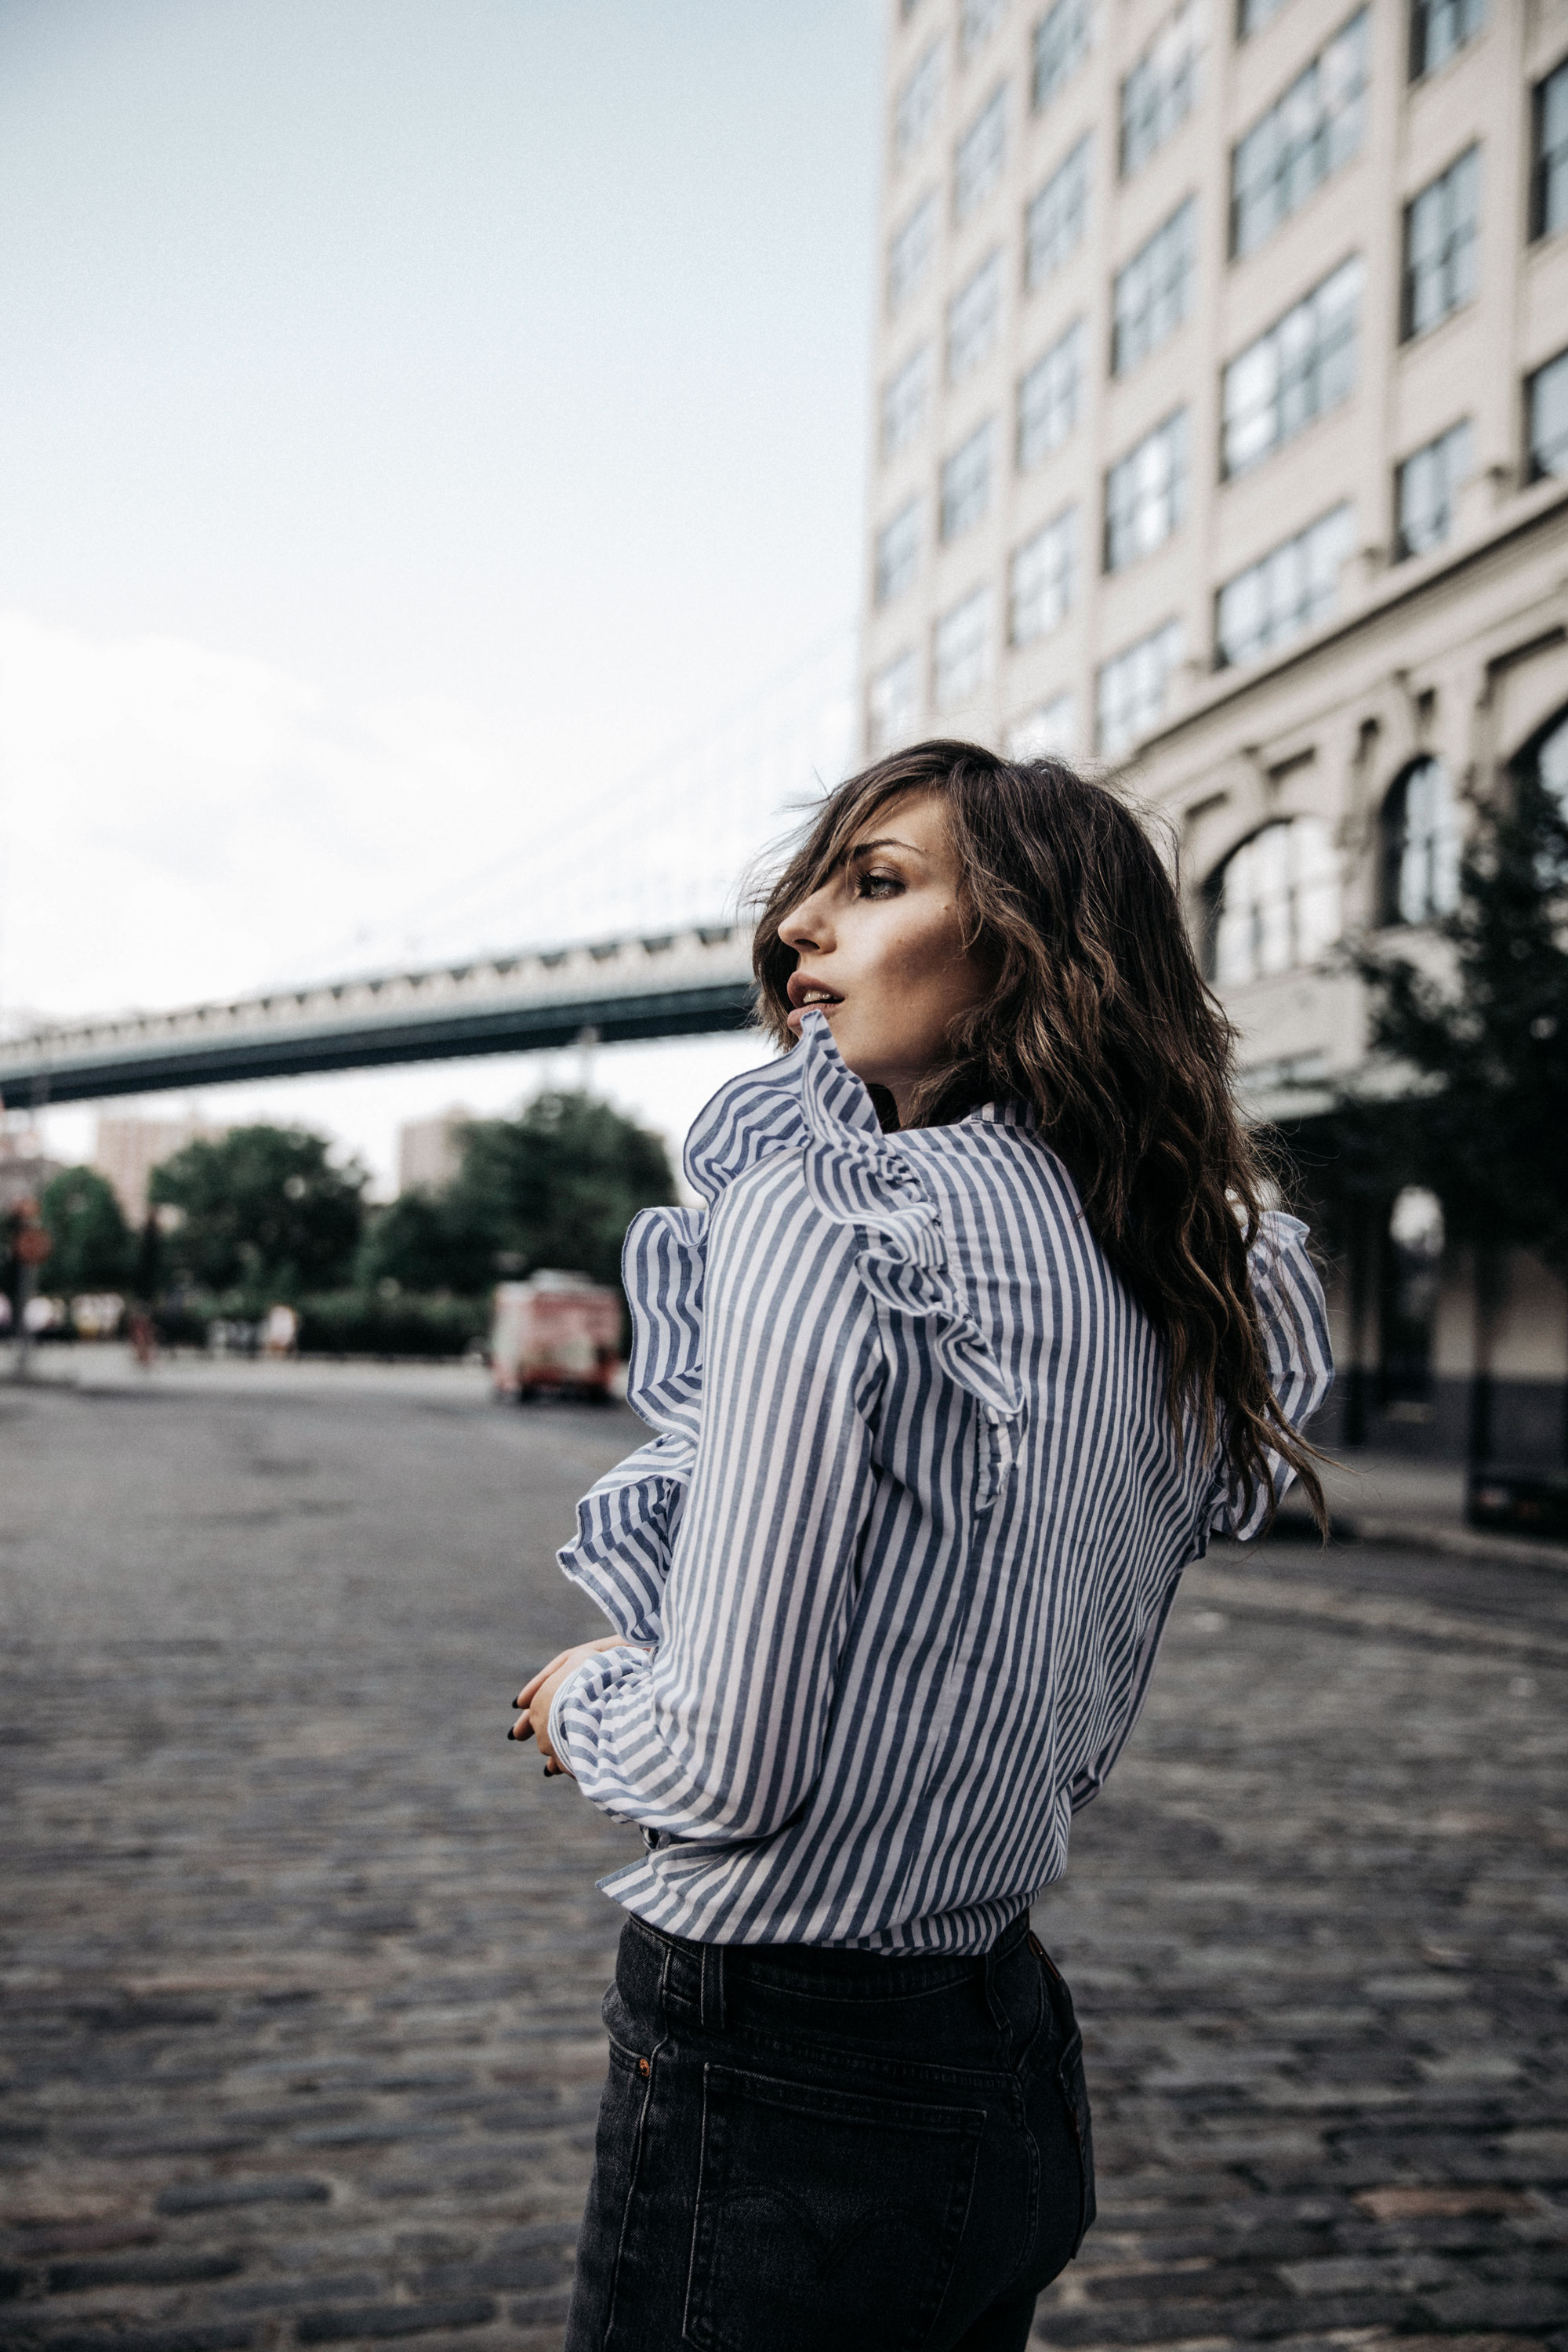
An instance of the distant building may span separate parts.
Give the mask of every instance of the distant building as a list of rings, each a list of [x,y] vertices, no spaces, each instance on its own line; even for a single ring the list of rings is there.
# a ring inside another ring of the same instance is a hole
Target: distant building
[[[37,1201],[48,1181],[62,1171],[63,1163],[44,1154],[36,1135],[27,1131],[13,1134],[0,1130],[0,1215],[9,1214],[25,1200]]]
[[[1428,928],[1452,907],[1468,804],[1502,792],[1523,762],[1568,793],[1568,10],[1553,0],[889,0],[861,723],[869,755],[934,732],[1131,768],[1132,787],[1169,816],[1206,967],[1242,1033],[1245,1083],[1260,1115],[1300,1108],[1299,1087],[1353,1069],[1365,1047],[1360,986],[1332,963],[1346,931]],[[1563,1440],[1568,1297],[1545,1269],[1518,1261],[1484,1311],[1469,1268],[1442,1244],[1439,1203],[1425,1193],[1379,1206],[1357,1248],[1356,1296],[1336,1291],[1337,1349],[1375,1442],[1452,1450],[1477,1358],[1489,1359],[1510,1451],[1556,1457]]]
[[[227,1130],[194,1118],[164,1119],[101,1115],[97,1121],[92,1166],[111,1184],[129,1223],[139,1226],[147,1216],[147,1183],[153,1169],[195,1139],[218,1140]]]
[[[474,1114],[463,1107],[453,1107],[437,1116],[401,1125],[397,1136],[398,1192],[416,1191],[440,1192],[452,1182],[458,1171],[461,1160],[461,1129],[472,1120]]]

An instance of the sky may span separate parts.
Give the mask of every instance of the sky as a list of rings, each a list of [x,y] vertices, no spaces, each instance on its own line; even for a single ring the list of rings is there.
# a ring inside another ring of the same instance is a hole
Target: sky
[[[609,0],[0,0],[0,1021],[184,1001],[291,979],[691,916],[765,814],[827,776],[847,717],[863,524],[880,29],[878,0],[687,0],[660,8]],[[499,1058],[205,1093],[206,1117],[297,1118],[331,1133],[387,1184],[396,1123],[457,1101],[487,1111],[582,1074],[574,1057]],[[735,1038],[600,1051],[591,1082],[672,1134],[755,1045]],[[73,1159],[90,1149],[90,1111],[49,1113],[48,1145]]]

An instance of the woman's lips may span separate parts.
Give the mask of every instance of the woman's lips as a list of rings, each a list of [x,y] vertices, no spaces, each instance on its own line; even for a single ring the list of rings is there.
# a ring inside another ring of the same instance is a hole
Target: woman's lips
[[[806,1012],[818,1011],[830,1017],[833,1011],[838,1009],[843,1000],[839,998],[820,998],[804,1005],[794,1007],[786,1015],[786,1026],[797,1037],[801,1034],[803,1020]]]

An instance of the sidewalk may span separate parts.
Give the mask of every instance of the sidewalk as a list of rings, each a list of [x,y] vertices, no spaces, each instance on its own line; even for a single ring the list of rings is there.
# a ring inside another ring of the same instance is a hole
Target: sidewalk
[[[1568,1570],[1568,1545],[1468,1528],[1465,1522],[1466,1468],[1462,1461],[1426,1462],[1359,1449],[1345,1452],[1323,1468],[1322,1476],[1337,1541],[1402,1545],[1486,1561],[1527,1562]],[[1281,1533],[1305,1534],[1311,1527],[1297,1489],[1280,1515]]]

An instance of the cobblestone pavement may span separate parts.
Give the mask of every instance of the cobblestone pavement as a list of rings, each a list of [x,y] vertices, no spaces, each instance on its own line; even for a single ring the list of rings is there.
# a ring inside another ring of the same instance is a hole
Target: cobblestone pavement
[[[63,2352],[379,2343],[556,2352],[604,2048],[597,2016],[617,1919],[592,1882],[630,1843],[501,1738],[521,1672],[595,1621],[552,1565],[575,1494],[636,1433],[623,1411],[491,1409],[459,1382],[359,1387],[96,1395],[0,1391],[0,1612],[9,1663],[1,1763],[17,1798],[5,1827],[0,2137],[0,2343]],[[1054,2347],[1506,2347],[1568,2345],[1568,2122],[1562,2106],[1568,1580],[1543,1570],[1277,1546],[1253,1564],[1221,1557],[1191,1575],[1145,1719],[1107,1796],[1079,1822],[1069,1883],[1036,1913],[1086,2019],[1100,2158],[1101,2217],[1079,2262],[1042,2302],[1037,2339]]]

